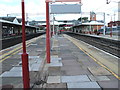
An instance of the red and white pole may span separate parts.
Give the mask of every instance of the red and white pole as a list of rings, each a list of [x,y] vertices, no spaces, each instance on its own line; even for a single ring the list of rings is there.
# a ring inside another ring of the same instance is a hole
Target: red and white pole
[[[28,54],[26,52],[26,39],[25,26],[25,9],[24,0],[22,0],[22,36],[23,50],[23,54],[21,55],[22,57],[22,68],[23,82],[23,86],[25,89],[29,89],[30,88],[30,84],[29,73],[29,69],[28,58]]]
[[[49,2],[46,2],[46,28],[47,26],[46,31],[46,57],[47,63],[50,63],[50,30],[49,17]]]

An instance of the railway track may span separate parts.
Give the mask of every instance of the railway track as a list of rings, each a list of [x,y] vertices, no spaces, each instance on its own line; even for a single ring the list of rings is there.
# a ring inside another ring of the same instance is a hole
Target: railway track
[[[3,39],[1,40],[2,44],[2,49],[4,49],[12,46],[18,44],[22,42],[22,36],[17,36],[15,37]],[[45,32],[41,32],[41,33],[30,34],[26,35],[26,40],[30,40],[31,39],[39,36],[45,34]]]
[[[85,42],[98,48],[107,52],[120,58],[120,53],[119,55],[120,49],[120,41],[107,39],[103,38],[90,36],[86,35],[73,33],[69,32],[66,33],[66,34],[77,39]]]

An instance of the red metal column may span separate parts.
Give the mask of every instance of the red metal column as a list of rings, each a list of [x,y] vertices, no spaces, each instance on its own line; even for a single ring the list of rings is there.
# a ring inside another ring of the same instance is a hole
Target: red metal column
[[[46,57],[47,63],[50,63],[50,30],[49,17],[49,2],[46,2],[46,28],[47,26],[46,31]]]
[[[26,52],[26,40],[25,27],[25,11],[24,0],[22,0],[22,36],[23,50],[23,54],[21,55],[22,57],[22,69],[23,81],[23,85],[25,89],[25,90],[30,88],[30,84],[29,73],[28,60],[28,54]]]

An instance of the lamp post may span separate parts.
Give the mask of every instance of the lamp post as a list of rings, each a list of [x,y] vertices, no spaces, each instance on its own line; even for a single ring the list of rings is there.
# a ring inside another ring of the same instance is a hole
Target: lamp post
[[[55,33],[55,27],[54,22],[55,18],[53,13],[53,37]]]
[[[23,54],[21,55],[22,57],[22,71],[23,79],[23,83],[24,89],[29,89],[30,87],[29,73],[29,69],[28,65],[29,67],[28,62],[28,54],[26,52],[26,40],[25,27],[25,9],[24,0],[22,0],[22,4],[21,2],[22,6],[22,40],[23,50]]]
[[[105,27],[106,29],[105,24],[105,13],[103,14],[104,18],[104,26],[103,35],[105,35]]]
[[[111,23],[110,28],[111,26],[110,31],[110,37],[112,37],[112,28],[113,24],[112,20],[113,22],[112,17],[113,15],[109,14],[106,14],[111,17]],[[114,21],[115,21],[115,13],[114,15]]]

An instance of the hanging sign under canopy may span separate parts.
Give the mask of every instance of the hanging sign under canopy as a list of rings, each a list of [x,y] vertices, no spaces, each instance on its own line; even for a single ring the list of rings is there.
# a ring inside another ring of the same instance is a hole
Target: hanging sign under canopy
[[[46,2],[80,2],[82,0],[46,0]]]
[[[80,14],[81,12],[81,5],[79,4],[52,4],[51,7],[50,13],[53,14],[76,14],[76,13]]]

